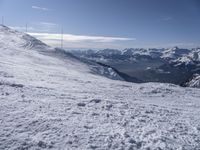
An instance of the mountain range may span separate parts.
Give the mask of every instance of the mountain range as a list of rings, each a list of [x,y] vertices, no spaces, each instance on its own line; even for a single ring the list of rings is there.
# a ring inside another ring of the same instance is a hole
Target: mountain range
[[[102,63],[112,67],[121,72],[125,74],[130,78],[134,78],[134,79],[144,83],[147,82],[154,82],[171,83],[179,85],[184,86],[198,87],[198,85],[191,85],[188,83],[200,73],[200,48],[186,49],[175,47],[167,49],[143,49],[135,48],[120,50],[113,49],[95,50],[71,50],[70,52],[76,56],[80,58],[90,60],[96,62]],[[124,78],[127,82],[128,79],[125,76]]]

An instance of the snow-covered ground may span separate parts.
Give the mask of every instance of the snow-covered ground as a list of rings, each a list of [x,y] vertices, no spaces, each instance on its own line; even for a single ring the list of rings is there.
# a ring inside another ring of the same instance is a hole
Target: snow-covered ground
[[[113,80],[92,73],[88,65],[69,57],[65,58],[57,56],[53,56],[51,48],[39,42],[40,45],[30,43],[26,46],[26,40],[22,39],[20,33],[7,34],[4,27],[0,27],[0,149],[19,150],[53,149],[58,150],[72,150],[97,149],[101,150],[108,149],[121,149],[164,150],[200,150],[200,89],[184,88],[170,84],[149,83],[143,84],[137,84]],[[43,48],[41,51],[39,47]]]

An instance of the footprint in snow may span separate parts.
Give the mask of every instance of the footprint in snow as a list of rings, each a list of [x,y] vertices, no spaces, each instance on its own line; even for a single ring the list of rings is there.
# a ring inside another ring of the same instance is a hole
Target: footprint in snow
[[[84,128],[87,129],[93,129],[93,126],[90,126],[84,125]]]
[[[112,104],[108,104],[107,106],[106,104],[106,110],[110,110],[113,106]]]
[[[87,105],[84,103],[78,103],[77,106],[81,107],[85,107]]]
[[[93,99],[89,102],[100,103],[101,101],[101,99]]]

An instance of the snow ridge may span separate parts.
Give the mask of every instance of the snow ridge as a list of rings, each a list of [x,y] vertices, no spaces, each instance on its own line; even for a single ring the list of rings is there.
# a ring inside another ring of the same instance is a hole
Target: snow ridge
[[[6,47],[20,47],[28,49],[46,49],[51,48],[45,44],[44,43],[29,35],[9,28],[5,26],[1,25],[0,26],[0,36],[1,42],[0,40],[1,46]]]

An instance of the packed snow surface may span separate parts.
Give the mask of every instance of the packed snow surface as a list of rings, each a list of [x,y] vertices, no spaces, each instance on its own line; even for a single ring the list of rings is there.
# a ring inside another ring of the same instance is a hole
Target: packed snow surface
[[[121,149],[162,150],[200,150],[200,89],[184,88],[170,84],[149,83],[143,84],[136,84],[113,80],[97,75],[91,73],[90,69],[87,65],[69,57],[66,58],[55,56],[49,52],[49,48],[43,45],[35,45],[28,48],[21,37],[14,33],[8,38],[4,27],[0,27],[0,149],[3,150],[27,150],[45,149],[60,150],[73,150],[95,149],[99,150],[116,149],[123,150]],[[39,51],[38,47],[44,48]]]

